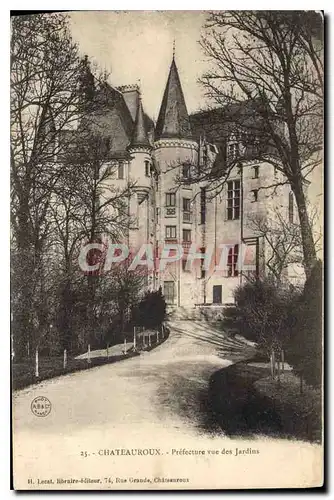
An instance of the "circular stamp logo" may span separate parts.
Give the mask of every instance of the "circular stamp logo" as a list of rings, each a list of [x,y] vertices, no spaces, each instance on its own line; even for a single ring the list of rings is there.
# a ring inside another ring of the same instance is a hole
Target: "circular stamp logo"
[[[52,406],[50,400],[47,398],[43,396],[38,396],[32,401],[31,406],[31,410],[33,414],[39,417],[45,417],[50,414]]]

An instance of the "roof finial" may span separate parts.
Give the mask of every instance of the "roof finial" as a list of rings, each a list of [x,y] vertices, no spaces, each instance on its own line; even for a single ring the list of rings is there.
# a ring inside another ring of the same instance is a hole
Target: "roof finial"
[[[175,57],[175,37],[173,40],[173,60]]]

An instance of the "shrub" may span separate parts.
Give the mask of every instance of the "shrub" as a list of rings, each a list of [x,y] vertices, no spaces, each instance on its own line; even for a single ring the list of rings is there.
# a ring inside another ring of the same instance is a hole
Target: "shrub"
[[[235,295],[236,307],[234,312],[231,311],[230,316],[234,317],[240,333],[247,339],[257,342],[259,347],[263,348],[268,355],[273,351],[280,353],[289,336],[291,326],[295,320],[290,307],[291,301],[296,297],[293,291],[269,278],[262,279],[254,279],[237,288]]]
[[[165,319],[166,313],[166,302],[160,286],[159,291],[151,292],[147,292],[143,298],[137,306],[133,310],[132,315],[133,323],[139,326],[142,326],[146,328],[153,328],[151,329],[159,328]]]

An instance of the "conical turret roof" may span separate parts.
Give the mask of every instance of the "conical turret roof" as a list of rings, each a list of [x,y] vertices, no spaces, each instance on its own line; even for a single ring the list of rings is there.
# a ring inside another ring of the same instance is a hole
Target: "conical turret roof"
[[[174,57],[173,57],[165,90],[157,122],[155,133],[155,139],[157,140],[163,138],[172,138],[191,139],[192,137],[190,122],[183,93],[177,68]]]
[[[143,109],[142,104],[141,97],[139,96],[137,109],[134,130],[130,146],[133,147],[139,146],[143,147],[150,147],[150,143],[148,137],[145,126],[145,122]]]

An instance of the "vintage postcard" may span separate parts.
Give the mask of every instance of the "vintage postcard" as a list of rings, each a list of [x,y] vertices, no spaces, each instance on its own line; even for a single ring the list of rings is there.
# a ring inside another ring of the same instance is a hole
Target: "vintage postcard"
[[[11,326],[13,487],[17,490],[165,490],[311,488],[323,486],[323,105],[324,51],[323,15],[316,11],[80,11],[11,16]]]

